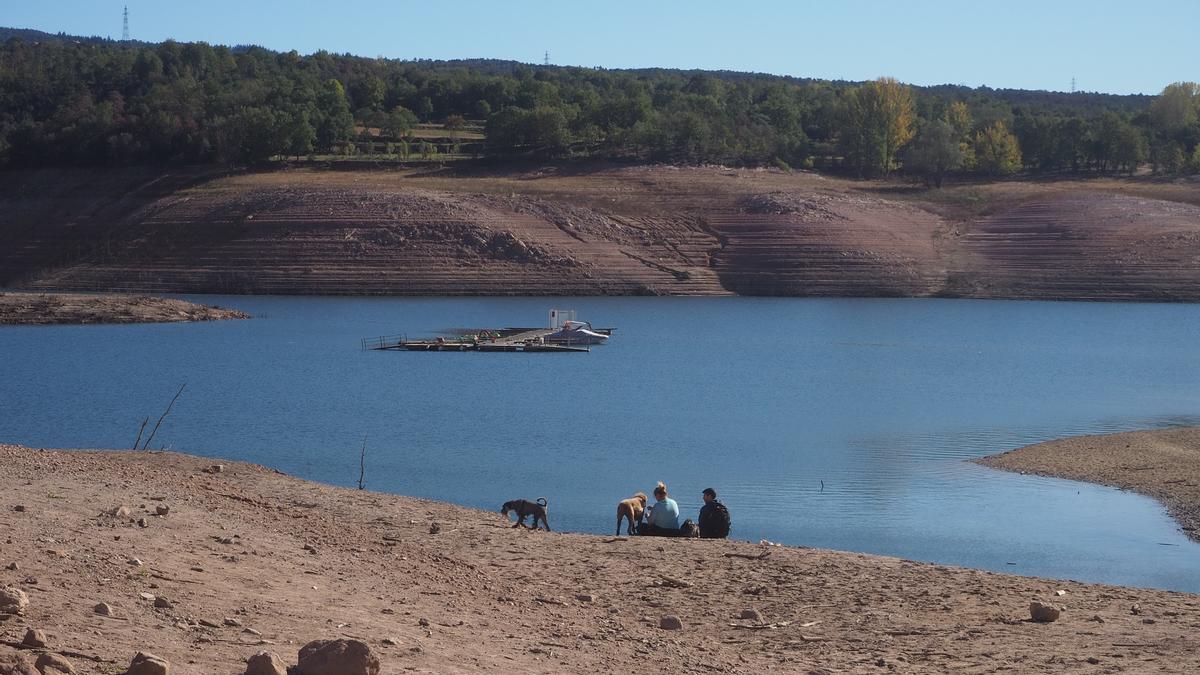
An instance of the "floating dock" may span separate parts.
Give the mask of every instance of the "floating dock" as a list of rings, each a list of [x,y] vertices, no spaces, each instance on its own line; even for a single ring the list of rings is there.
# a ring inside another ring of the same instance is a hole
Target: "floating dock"
[[[581,342],[561,337],[564,325],[584,323],[575,321],[573,311],[551,310],[551,326],[546,328],[460,329],[453,330],[450,334],[430,339],[419,339],[411,340],[405,335],[381,336],[361,339],[361,349],[378,351],[497,352],[561,353],[588,352],[593,342]],[[613,328],[593,328],[586,324],[591,332],[600,336],[611,336]],[[594,335],[599,342],[603,341]]]

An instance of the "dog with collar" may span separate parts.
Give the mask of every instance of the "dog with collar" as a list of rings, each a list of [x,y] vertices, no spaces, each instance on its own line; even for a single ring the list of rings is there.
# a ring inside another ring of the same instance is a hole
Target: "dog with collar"
[[[532,516],[533,520],[532,526],[525,526],[529,529],[538,529],[539,520],[546,531],[550,531],[547,519],[547,501],[543,498],[538,498],[535,502],[523,499],[512,500],[504,503],[499,511],[506,518],[511,511],[517,515],[517,520],[513,527],[514,529],[524,525],[526,517]]]

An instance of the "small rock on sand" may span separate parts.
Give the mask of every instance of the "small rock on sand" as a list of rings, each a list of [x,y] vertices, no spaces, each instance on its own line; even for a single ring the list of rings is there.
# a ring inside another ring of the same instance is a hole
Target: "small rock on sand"
[[[156,514],[159,516],[164,516],[168,515],[170,511],[170,507],[167,505],[160,505],[162,504],[156,506]]]
[[[340,639],[336,640],[318,640],[310,642],[300,649],[298,663],[295,669],[295,675],[378,675],[380,671],[380,662],[365,643],[355,640]]]
[[[139,597],[143,600],[150,602],[154,602],[157,599],[155,595],[147,592],[140,592]]]
[[[739,618],[744,620],[748,620],[761,623],[762,619],[761,613],[757,610],[750,608],[741,610]]]
[[[37,648],[44,648],[47,642],[45,633],[39,629],[29,628],[24,637],[21,644],[28,647]]]
[[[125,675],[170,675],[171,669],[170,663],[164,659],[147,652],[139,652],[134,657]]]
[[[53,653],[41,653],[34,664],[38,671],[44,675],[74,675],[76,671],[72,663],[64,657]]]
[[[15,571],[19,570],[19,564],[15,561],[10,563],[6,566],[6,570]]]
[[[160,596],[154,597],[153,605],[155,608],[159,608],[166,609],[172,608],[172,604],[167,598]]]
[[[438,534],[441,530],[441,526],[438,522],[434,522],[430,524],[429,529],[430,534]]]
[[[1035,600],[1031,602],[1029,608],[1031,617],[1033,621],[1042,623],[1055,622],[1060,616],[1062,609],[1054,605]]]
[[[661,629],[666,630],[679,630],[683,627],[680,618],[674,615],[665,615],[661,617],[659,624]]]
[[[103,616],[116,617],[116,609],[107,603],[99,603],[93,607],[95,613]]]
[[[16,505],[14,506],[13,507],[13,511],[18,512],[25,512],[27,508],[23,505]]]
[[[29,604],[28,596],[20,589],[10,587],[0,588],[0,614],[13,614],[18,615],[23,613]]]
[[[132,512],[128,506],[124,505],[120,505],[108,511],[108,515],[117,518],[127,518],[131,516]]]
[[[247,667],[244,675],[286,675],[287,670],[285,665],[277,655],[271,652],[265,651],[261,651],[247,659]]]
[[[242,622],[238,619],[230,617],[224,617],[223,620],[223,625],[231,627],[242,627]]]
[[[595,596],[593,594],[585,593],[579,593],[575,595],[576,600],[587,603],[593,602],[595,600]]]
[[[381,640],[382,644],[390,646],[396,646],[400,644],[399,639],[392,637],[386,637]]]

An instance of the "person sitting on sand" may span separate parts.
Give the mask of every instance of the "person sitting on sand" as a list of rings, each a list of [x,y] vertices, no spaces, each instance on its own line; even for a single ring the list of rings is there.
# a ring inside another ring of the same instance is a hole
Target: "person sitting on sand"
[[[668,497],[667,489],[664,483],[659,480],[653,492],[656,502],[648,511],[647,523],[638,528],[638,534],[649,536],[680,536],[679,511],[677,503]]]
[[[700,538],[720,539],[727,538],[730,531],[731,520],[727,508],[716,499],[717,495],[714,489],[710,487],[704,490],[702,494],[704,505],[699,512],[699,534]]]

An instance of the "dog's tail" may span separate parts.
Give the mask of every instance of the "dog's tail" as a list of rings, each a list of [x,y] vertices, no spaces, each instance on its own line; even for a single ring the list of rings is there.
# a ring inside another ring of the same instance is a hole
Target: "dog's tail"
[[[548,506],[547,500],[543,497],[540,497],[535,501],[544,508]]]

